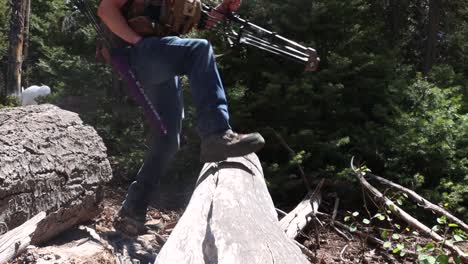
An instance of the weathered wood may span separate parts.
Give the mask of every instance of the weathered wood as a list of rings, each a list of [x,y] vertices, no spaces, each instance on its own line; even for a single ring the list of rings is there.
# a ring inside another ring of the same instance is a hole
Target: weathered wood
[[[280,227],[273,203],[266,186],[260,163],[255,153],[247,156],[238,158],[231,158],[223,162],[205,164],[200,175],[197,185],[186,210],[156,259],[155,263],[161,264],[210,263],[243,263],[255,264],[308,263],[305,257],[291,239],[287,237]]]
[[[376,201],[384,205],[396,216],[407,223],[408,225],[433,239],[434,240],[441,243],[443,247],[448,249],[454,254],[460,257],[463,263],[468,262],[468,255],[462,250],[456,246],[450,241],[447,240],[419,221],[419,220],[412,216],[402,209],[368,182],[365,178],[363,172],[353,167],[353,161],[351,161],[352,168],[364,189],[374,197]]]
[[[408,195],[408,197],[414,202],[418,204],[418,206],[423,207],[423,208],[434,212],[440,215],[446,216],[448,220],[459,225],[460,228],[467,232],[468,232],[468,225],[460,219],[456,217],[446,210],[441,207],[434,204],[429,201],[412,190],[381,177],[370,173],[365,174],[373,179],[374,179],[383,184]]]
[[[36,105],[26,107],[6,108],[0,110],[0,224],[6,225],[10,229],[17,227],[39,212],[43,211],[47,212],[47,217],[39,225],[32,239],[33,244],[42,242],[78,223],[93,218],[99,211],[98,205],[102,198],[102,190],[100,186],[111,178],[112,174],[105,147],[101,139],[93,128],[83,124],[77,114],[64,110],[52,105]]]
[[[46,212],[41,212],[20,226],[8,232],[0,237],[0,263],[5,263],[12,259],[23,251],[26,247],[30,245],[31,240],[31,236],[37,228],[38,223],[46,217]]]
[[[306,227],[309,222],[309,219],[317,213],[321,200],[321,195],[320,191],[322,186],[323,186],[324,180],[322,179],[313,192],[309,192],[299,204],[289,213],[281,219],[280,224],[281,227],[288,237],[292,239],[296,238],[301,231]]]

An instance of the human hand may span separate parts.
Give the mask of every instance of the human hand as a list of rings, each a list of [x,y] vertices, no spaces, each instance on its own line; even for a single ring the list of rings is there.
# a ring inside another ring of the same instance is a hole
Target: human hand
[[[241,0],[223,0],[223,1],[221,5],[223,8],[225,12],[234,12],[238,10],[241,4]]]

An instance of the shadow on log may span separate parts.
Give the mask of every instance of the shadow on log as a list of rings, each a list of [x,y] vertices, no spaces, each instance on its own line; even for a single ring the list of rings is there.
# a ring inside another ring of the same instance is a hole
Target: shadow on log
[[[237,158],[231,158],[226,161],[217,163],[207,163],[201,171],[197,185],[186,210],[156,259],[155,264],[168,264],[203,263],[207,264],[222,263],[276,264],[287,263],[301,264],[309,263],[297,245],[284,233],[279,224],[273,202],[268,192],[259,160],[254,153],[248,156]]]
[[[99,202],[102,198],[102,190],[100,186],[111,179],[112,175],[111,169],[102,140],[93,128],[84,124],[77,114],[64,110],[52,105],[39,105],[25,107],[5,108],[0,110],[0,226],[4,229],[1,234],[20,225],[43,210],[47,215],[44,220],[40,222],[31,240],[32,245],[43,242],[76,224],[90,219],[97,215]]]

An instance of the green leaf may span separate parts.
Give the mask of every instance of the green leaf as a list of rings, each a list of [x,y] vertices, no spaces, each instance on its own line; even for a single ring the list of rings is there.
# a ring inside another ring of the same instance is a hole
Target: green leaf
[[[432,227],[432,231],[436,232],[440,230],[440,226],[438,225],[436,225]]]
[[[351,217],[349,216],[345,216],[344,219],[345,222],[348,222],[349,221]]]
[[[458,227],[458,224],[452,223],[451,223],[447,226],[451,227],[455,227],[454,228]]]
[[[380,220],[381,221],[385,220],[385,216],[380,213],[378,213],[372,218],[376,218]]]
[[[447,222],[447,218],[445,216],[441,216],[443,217],[437,218],[437,222],[440,224],[446,224]]]
[[[395,226],[399,231],[401,228],[402,227],[398,224],[395,224]]]
[[[370,224],[370,220],[366,218],[364,218],[362,222],[367,225]]]
[[[351,232],[355,232],[357,229],[356,225],[351,225],[349,228]]]
[[[418,256],[418,260],[422,263],[427,264],[435,264],[436,260],[436,258],[434,257],[422,254]]]
[[[380,234],[382,238],[386,239],[387,237],[388,239],[388,235],[389,235],[387,230],[383,230]]]
[[[426,244],[423,248],[425,250],[429,251],[433,251],[435,247],[435,244],[432,242],[430,242]]]
[[[446,255],[439,255],[436,259],[436,263],[439,264],[448,264],[449,262],[449,257]]]
[[[352,215],[352,216],[357,217],[359,214],[359,212],[355,211],[357,212],[353,212]]]
[[[401,237],[397,234],[393,234],[392,237],[392,239],[397,240]]]
[[[400,243],[398,243],[396,247],[392,250],[392,253],[396,254],[397,253],[401,252],[404,248],[404,244]]]
[[[403,203],[401,199],[397,199],[396,201],[398,205],[401,205],[399,206],[403,205]]]
[[[461,236],[456,234],[456,235],[453,236],[453,239],[458,242],[463,241],[464,240],[462,236],[461,238]]]
[[[384,248],[391,248],[392,244],[390,241],[385,241],[383,245]]]

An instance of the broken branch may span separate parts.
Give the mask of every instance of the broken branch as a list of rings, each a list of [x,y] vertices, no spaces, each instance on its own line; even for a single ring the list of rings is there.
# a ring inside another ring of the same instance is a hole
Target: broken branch
[[[418,230],[424,234],[430,237],[436,241],[442,243],[443,247],[447,248],[454,254],[460,257],[464,261],[468,261],[468,255],[463,252],[462,250],[451,243],[438,234],[434,232],[429,228],[418,220],[400,208],[392,201],[381,193],[379,190],[374,187],[364,178],[364,174],[358,169],[355,168],[353,164],[353,158],[351,161],[351,167],[356,174],[359,180],[362,185],[368,192],[374,196],[376,200],[386,205],[386,206],[392,213],[398,217],[403,220],[412,227]]]
[[[461,220],[454,216],[446,210],[432,203],[421,196],[414,191],[384,178],[367,172],[366,176],[376,180],[381,183],[401,192],[407,194],[410,199],[425,209],[428,209],[440,215],[444,215],[445,216],[454,223],[455,223],[466,232],[468,232],[468,225]]]

